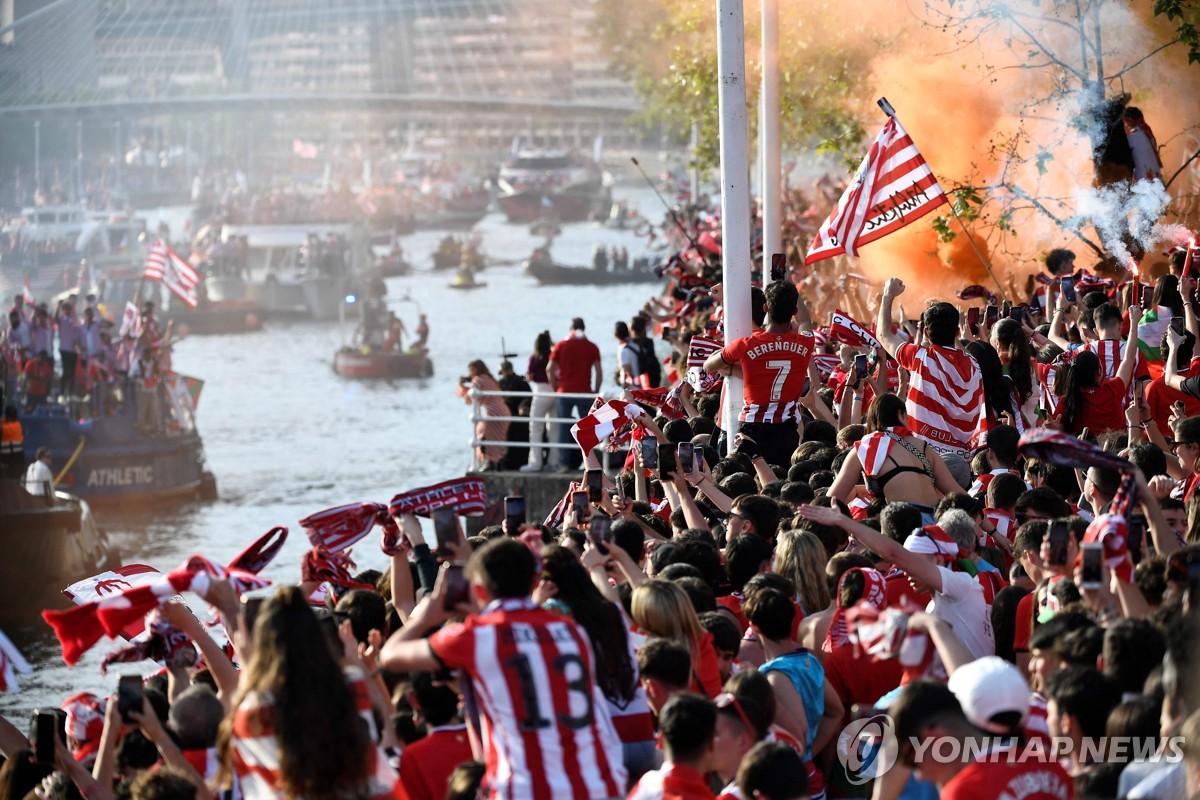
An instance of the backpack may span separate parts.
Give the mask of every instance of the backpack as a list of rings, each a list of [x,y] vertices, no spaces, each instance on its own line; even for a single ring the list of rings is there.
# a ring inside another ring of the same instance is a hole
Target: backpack
[[[629,339],[627,346],[632,348],[637,357],[638,370],[639,374],[648,376],[650,388],[659,387],[662,377],[661,366],[654,353],[653,343],[647,339]]]

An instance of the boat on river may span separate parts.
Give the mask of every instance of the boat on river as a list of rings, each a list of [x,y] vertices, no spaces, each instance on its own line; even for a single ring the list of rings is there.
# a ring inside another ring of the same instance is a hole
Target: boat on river
[[[389,352],[374,348],[343,346],[335,355],[333,366],[335,373],[347,378],[364,379],[427,378],[433,376],[433,365],[424,349],[405,352]]]
[[[0,560],[0,621],[30,619],[44,608],[63,604],[59,588],[119,565],[119,555],[97,524],[88,503],[73,495],[48,489],[39,494],[31,494],[16,480],[0,481],[0,545],[6,556]]]
[[[610,269],[600,270],[589,267],[568,266],[545,260],[531,259],[525,262],[524,273],[534,278],[542,285],[611,285],[661,282],[661,278],[652,271],[636,263],[632,269],[615,271]]]
[[[458,290],[468,290],[486,287],[487,283],[476,280],[473,270],[469,269],[459,269],[450,283],[447,288]]]
[[[520,150],[500,168],[497,184],[500,191],[497,197],[497,204],[511,223],[526,224],[541,220],[560,222],[577,222],[586,220],[597,214],[607,214],[611,204],[611,177],[600,170],[598,154],[590,161],[564,150]]]

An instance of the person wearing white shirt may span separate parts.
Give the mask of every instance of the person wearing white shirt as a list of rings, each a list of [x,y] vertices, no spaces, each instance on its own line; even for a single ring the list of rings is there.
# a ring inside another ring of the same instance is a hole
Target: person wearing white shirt
[[[50,466],[52,459],[51,451],[45,447],[40,447],[37,452],[35,460],[29,465],[26,471],[23,484],[26,491],[34,495],[48,495],[52,493],[54,476]]]

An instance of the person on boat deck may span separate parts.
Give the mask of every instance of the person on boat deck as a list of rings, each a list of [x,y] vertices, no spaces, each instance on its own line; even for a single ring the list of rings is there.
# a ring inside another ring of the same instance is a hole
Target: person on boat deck
[[[489,419],[489,418],[510,416],[509,410],[502,397],[492,395],[479,397],[481,416],[475,427],[475,439],[479,441],[506,441],[509,424],[506,420]],[[460,377],[457,393],[470,406],[474,401],[470,394],[471,388],[483,392],[498,392],[500,387],[483,361],[478,359],[468,363],[467,376]],[[476,455],[479,468],[484,471],[496,469],[504,457],[506,449],[504,445],[482,445],[476,448]]]
[[[145,435],[156,435],[161,429],[161,402],[159,390],[159,381],[160,371],[158,362],[152,351],[145,349],[129,374],[134,383],[137,415],[134,428]]]
[[[49,495],[53,492],[53,475],[50,465],[52,458],[51,450],[46,447],[39,447],[34,461],[30,463],[25,473],[23,485],[26,491],[36,496]]]
[[[402,322],[394,312],[389,312],[388,323],[388,332],[383,344],[383,350],[387,352],[394,352],[402,349],[402,345],[403,335],[407,332]]]
[[[24,465],[23,438],[23,431],[17,409],[13,404],[5,405],[3,420],[0,424],[0,478],[18,478]]]
[[[596,245],[593,255],[593,267],[596,271],[605,272],[608,268],[608,255],[603,245]]]
[[[28,410],[35,410],[45,405],[54,379],[54,362],[47,351],[40,351],[36,357],[27,361],[23,371],[25,382],[25,396]]]
[[[412,350],[424,350],[426,342],[430,341],[430,324],[425,318],[425,314],[421,314],[421,319],[416,325],[416,340],[413,344]]]

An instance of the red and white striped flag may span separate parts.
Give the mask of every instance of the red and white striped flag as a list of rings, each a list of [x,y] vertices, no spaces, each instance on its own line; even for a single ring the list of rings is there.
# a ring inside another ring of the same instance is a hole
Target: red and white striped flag
[[[368,535],[376,525],[382,525],[388,518],[388,506],[379,503],[369,502],[360,502],[327,509],[300,520],[299,524],[305,531],[311,544],[323,546],[333,553],[343,552]]]
[[[131,301],[127,301],[118,335],[123,338],[127,336],[140,337],[142,330],[142,318],[139,310],[136,304]]]
[[[571,433],[586,455],[590,452],[604,439],[620,429],[635,418],[645,414],[644,410],[636,404],[618,400],[609,400],[580,420],[571,427]]]
[[[148,257],[143,275],[144,279],[160,281],[174,294],[192,308],[196,307],[198,300],[197,286],[202,278],[191,265],[174,251],[163,241],[159,238],[152,247]]]
[[[705,336],[693,336],[690,341],[686,364],[686,377],[688,382],[698,392],[709,392],[722,384],[723,380],[722,375],[706,373],[703,369],[703,364],[713,354],[722,350],[723,346],[719,341]]]
[[[813,356],[812,362],[816,369],[822,381],[828,381],[828,380],[840,363],[840,357],[833,355],[819,354]]]
[[[863,347],[878,348],[882,346],[878,340],[867,328],[840,309],[835,309],[831,317],[830,336],[833,340],[854,347]]]
[[[545,519],[543,524],[548,527],[557,528],[561,527],[565,519],[566,512],[570,505],[573,493],[581,489],[581,484],[575,481],[571,481],[564,495],[551,511]]]
[[[35,299],[31,289],[30,278],[27,273],[24,280],[22,292],[23,303],[28,306],[32,306],[35,305]]]
[[[16,678],[17,674],[27,675],[31,673],[31,667],[21,653],[2,631],[0,631],[0,692],[18,693],[20,689]]]
[[[896,116],[892,114],[871,147],[831,215],[821,226],[811,244],[805,259],[806,265],[842,254],[858,255],[858,249],[911,223],[947,201],[941,186]]]

